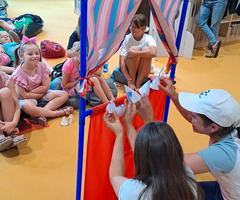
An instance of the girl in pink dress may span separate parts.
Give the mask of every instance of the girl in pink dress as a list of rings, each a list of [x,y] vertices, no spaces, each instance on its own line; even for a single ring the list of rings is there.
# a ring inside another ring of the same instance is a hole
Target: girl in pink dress
[[[80,64],[80,42],[75,42],[71,50],[73,55],[73,57],[64,63],[62,70],[63,73],[62,78],[62,88],[69,93],[70,96],[75,97],[76,97],[76,95],[74,91],[74,86],[76,82],[79,78],[80,77],[78,69],[78,67]],[[105,103],[112,99],[115,99],[107,83],[102,75],[102,70],[101,68],[94,73],[90,78],[90,81],[94,83],[93,90],[102,102]]]
[[[33,120],[43,126],[47,125],[46,124],[46,117],[57,117],[71,114],[73,111],[73,107],[65,107],[58,109],[61,106],[67,101],[68,97],[68,93],[64,91],[54,90],[49,90],[50,79],[49,78],[49,71],[45,63],[41,62],[42,61],[41,54],[39,47],[36,43],[36,38],[29,40],[25,35],[21,44],[15,52],[15,59],[17,63],[21,57],[22,62],[17,68],[12,75],[12,77],[15,83],[19,99],[20,108],[26,113],[31,116]],[[48,103],[43,107],[39,107],[38,103],[42,101],[47,101]]]

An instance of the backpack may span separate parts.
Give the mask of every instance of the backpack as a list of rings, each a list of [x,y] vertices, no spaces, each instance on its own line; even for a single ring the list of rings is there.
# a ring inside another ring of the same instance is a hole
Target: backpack
[[[24,23],[26,25],[26,29],[25,34],[27,37],[33,37],[39,34],[41,31],[44,25],[44,22],[40,16],[32,14],[24,14],[17,17],[13,20],[13,24],[14,24],[16,28],[22,27]]]
[[[47,58],[57,58],[65,56],[66,52],[66,50],[59,44],[55,42],[48,40],[42,40],[40,44],[41,54],[42,52],[42,57]]]
[[[68,59],[67,59],[63,62],[58,64],[53,67],[53,71],[51,72],[49,76],[50,76],[52,82],[55,78],[62,76],[62,68],[64,64]]]

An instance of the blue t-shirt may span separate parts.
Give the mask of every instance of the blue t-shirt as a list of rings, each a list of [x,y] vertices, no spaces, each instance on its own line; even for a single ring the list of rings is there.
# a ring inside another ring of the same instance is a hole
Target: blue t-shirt
[[[238,133],[235,128],[231,134],[222,139],[218,142],[211,145],[207,148],[200,151],[198,153],[211,171],[212,175],[214,176],[220,185],[221,191],[223,198],[229,200],[233,200],[240,199],[240,140],[237,135]]]
[[[4,49],[7,55],[8,54],[11,58],[11,60],[14,60],[14,53],[15,49],[19,46],[19,43],[14,42],[10,42],[12,43],[2,44],[4,47]]]

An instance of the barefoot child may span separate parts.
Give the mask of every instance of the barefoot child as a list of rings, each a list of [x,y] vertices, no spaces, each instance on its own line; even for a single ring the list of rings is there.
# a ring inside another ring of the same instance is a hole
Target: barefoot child
[[[120,68],[116,68],[113,72],[114,78],[115,79],[120,82],[126,84],[131,88],[135,90],[139,89],[143,83],[144,79],[146,79],[150,73],[151,69],[151,64],[152,58],[157,56],[157,52],[155,40],[154,41],[153,37],[144,32],[148,32],[147,21],[146,17],[141,14],[136,14],[133,19],[131,25],[130,29],[131,33],[126,36],[120,48],[119,59],[119,64]]]
[[[73,108],[69,107],[65,107],[59,110],[57,109],[66,102],[68,98],[68,93],[64,91],[54,90],[55,91],[49,90],[50,79],[49,78],[49,71],[45,63],[41,62],[41,53],[39,47],[36,43],[36,37],[30,40],[24,36],[24,40],[20,46],[16,49],[15,54],[15,58],[16,62],[19,62],[19,56],[23,62],[19,65],[12,75],[12,77],[16,85],[19,99],[19,103],[22,110],[29,115],[38,123],[44,127],[46,123],[46,117],[57,117],[70,114],[73,112]],[[38,103],[42,101],[47,101],[48,103],[43,107],[37,107]]]
[[[63,74],[62,79],[62,88],[68,92],[70,96],[76,97],[76,95],[74,91],[74,86],[76,82],[79,78],[78,66],[80,65],[80,42],[75,42],[71,50],[72,50],[74,56],[70,59],[64,63],[62,70]],[[97,72],[90,77],[90,81],[94,83],[93,90],[102,102],[105,103],[112,99],[114,99],[114,97],[107,83],[102,75],[101,70],[100,68]]]

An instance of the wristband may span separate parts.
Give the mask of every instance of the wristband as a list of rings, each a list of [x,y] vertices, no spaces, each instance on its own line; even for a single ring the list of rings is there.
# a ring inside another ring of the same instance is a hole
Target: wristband
[[[128,81],[132,81],[134,79],[130,78],[128,79],[126,80]]]

